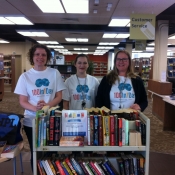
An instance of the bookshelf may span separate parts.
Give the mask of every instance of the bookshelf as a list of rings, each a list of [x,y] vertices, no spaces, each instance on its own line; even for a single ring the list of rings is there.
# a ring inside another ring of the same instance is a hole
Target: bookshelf
[[[61,74],[64,81],[67,80],[65,79],[69,77],[73,74],[76,74],[76,70],[75,66],[71,65],[46,65],[49,67],[57,69],[60,73]]]
[[[33,160],[33,171],[34,175],[38,175],[37,172],[37,160],[39,159],[43,152],[48,152],[57,151],[61,152],[76,151],[98,151],[111,151],[109,152],[119,151],[126,152],[131,151],[133,152],[142,154],[145,158],[145,175],[148,175],[149,173],[149,156],[150,138],[150,121],[144,114],[140,112],[139,114],[140,118],[146,125],[146,146],[120,146],[122,147],[116,146],[92,146],[74,147],[70,147],[50,146],[45,146],[37,147],[36,149],[36,143],[35,124],[35,120],[33,120]],[[111,160],[113,158],[109,158],[110,162]],[[116,165],[117,167],[117,162]]]
[[[107,62],[103,62],[99,61],[100,62],[94,61],[93,62],[93,68],[94,66],[93,75],[96,76],[105,76],[107,74],[108,70],[108,63]]]
[[[12,71],[11,62],[12,56],[10,55],[4,55],[4,84],[11,85],[12,83]]]
[[[167,60],[167,77],[170,78],[175,78],[175,57],[168,57]]]
[[[0,53],[0,102],[3,98],[4,92],[4,78],[3,80],[4,73],[3,68],[4,70],[4,58],[2,53]]]

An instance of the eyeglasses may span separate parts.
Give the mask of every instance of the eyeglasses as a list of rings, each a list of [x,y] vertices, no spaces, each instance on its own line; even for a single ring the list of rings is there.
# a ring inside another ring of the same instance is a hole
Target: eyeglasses
[[[38,53],[34,54],[34,56],[39,57],[39,56],[46,57],[48,55],[44,54],[43,54]]]
[[[89,64],[86,62],[77,62],[78,65],[82,65],[81,64],[85,65]]]
[[[127,62],[128,60],[128,58],[116,58],[117,63],[118,62],[122,61],[123,62]]]

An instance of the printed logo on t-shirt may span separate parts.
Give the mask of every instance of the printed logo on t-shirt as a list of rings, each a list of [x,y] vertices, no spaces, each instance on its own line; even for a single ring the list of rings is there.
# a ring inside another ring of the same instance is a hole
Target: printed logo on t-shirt
[[[77,93],[74,93],[73,96],[74,100],[91,100],[91,97],[92,96],[88,95],[89,89],[88,85],[77,85],[76,90]]]
[[[38,89],[36,89],[32,90],[33,95],[50,94],[54,93],[53,92],[53,89],[45,88],[45,87],[49,86],[50,83],[48,79],[46,78],[42,79],[37,79],[35,82],[35,84]],[[44,87],[42,90],[41,87],[44,86]]]

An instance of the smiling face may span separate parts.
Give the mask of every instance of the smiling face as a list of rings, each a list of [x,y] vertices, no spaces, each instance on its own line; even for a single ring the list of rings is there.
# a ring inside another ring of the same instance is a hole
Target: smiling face
[[[129,65],[129,60],[128,55],[124,54],[126,53],[121,52],[117,54],[119,55],[116,56],[116,60],[115,64],[118,71],[119,75],[123,76],[127,76],[126,75]]]
[[[86,76],[86,72],[88,67],[89,66],[88,61],[86,57],[78,57],[77,62],[76,60],[75,66],[77,70],[77,75],[81,77],[82,76]]]
[[[34,67],[35,70],[45,70],[46,66],[45,66],[47,62],[47,53],[45,49],[41,48],[36,48],[36,52],[35,50],[33,57]]]

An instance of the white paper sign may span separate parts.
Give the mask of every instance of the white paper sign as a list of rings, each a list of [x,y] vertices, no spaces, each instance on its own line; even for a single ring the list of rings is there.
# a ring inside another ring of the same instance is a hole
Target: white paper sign
[[[161,82],[166,82],[166,71],[162,71],[161,74]]]
[[[87,141],[87,111],[85,110],[63,110],[62,113],[62,136],[84,136],[85,141]]]

